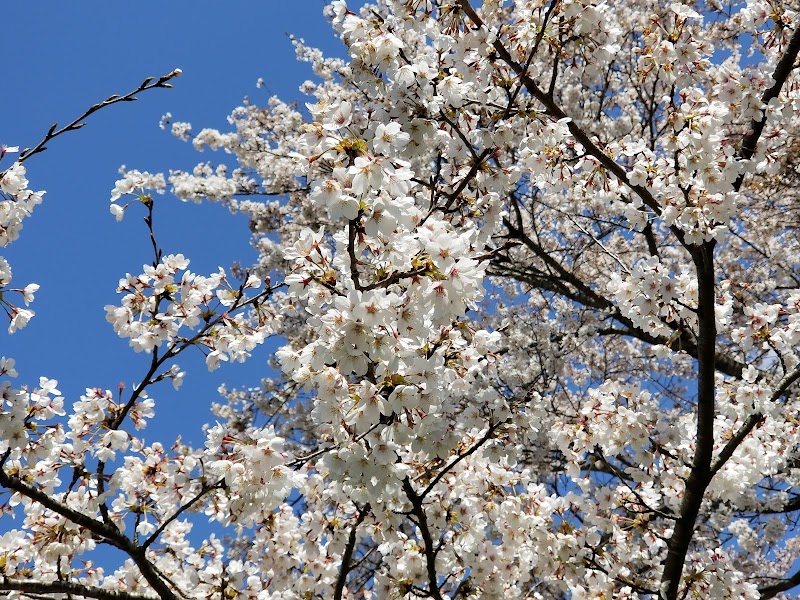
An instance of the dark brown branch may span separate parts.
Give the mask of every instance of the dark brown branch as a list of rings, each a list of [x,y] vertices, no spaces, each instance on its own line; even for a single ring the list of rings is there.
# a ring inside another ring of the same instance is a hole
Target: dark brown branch
[[[661,579],[665,599],[672,600],[677,599],[686,556],[693,537],[695,525],[706,490],[712,478],[711,466],[714,441],[716,352],[715,296],[714,246],[714,241],[704,243],[692,253],[697,274],[698,290],[698,306],[697,311],[699,324],[698,345],[698,368],[697,421],[695,439],[695,451],[690,472],[685,484],[685,490],[673,532],[668,542],[668,548]]]
[[[711,468],[712,475],[715,475],[727,462],[741,443],[757,425],[763,422],[765,418],[763,414],[759,413],[753,413],[745,422],[742,426],[725,445]]]
[[[46,508],[63,516],[123,551],[130,543],[115,526],[105,524],[62,504],[50,496],[36,488],[22,482],[18,477],[7,474],[4,470],[0,470],[0,485],[40,503]]]
[[[351,275],[351,279],[356,290],[363,290],[359,279],[358,262],[355,251],[357,234],[356,225],[361,216],[360,211],[359,214],[354,220],[350,220],[348,224],[348,252],[350,263]]]
[[[553,0],[548,6],[546,10],[539,30],[527,62],[526,63],[526,73],[535,55],[538,51],[539,46],[544,37],[545,31],[550,18],[559,4],[560,4],[560,0]]]
[[[416,517],[418,527],[423,540],[429,588],[428,592],[434,600],[444,600],[441,594],[438,584],[438,577],[435,564],[436,556],[435,547],[428,524],[427,518],[423,504],[423,497],[416,492],[409,478],[403,480],[403,489],[412,505],[412,509],[411,513]]]
[[[546,264],[553,272],[557,273],[560,279],[570,284],[583,296],[595,300],[597,304],[586,302],[585,304],[598,308],[610,309],[613,305],[610,301],[597,295],[592,288],[574,274],[563,267],[553,256],[538,245],[520,228],[513,225],[508,219],[504,217],[503,224],[509,232],[511,237],[520,241],[527,248]]]
[[[558,280],[544,274],[538,279],[526,276],[527,272],[516,264],[508,266],[498,260],[493,262],[493,275],[509,276],[538,288],[547,290],[579,303],[587,307],[602,310],[614,310],[612,317],[627,328],[625,334],[652,345],[670,345],[670,338],[666,336],[654,336],[634,326],[631,320],[622,315],[616,305],[587,285],[579,278],[559,264],[552,256],[532,240],[521,228],[504,219],[504,223],[509,231],[511,238],[518,240],[557,274]],[[719,351],[715,358],[715,366],[721,373],[740,379],[744,365],[729,355]],[[695,360],[698,356],[697,344],[691,335],[674,323],[664,323],[677,333],[677,337],[673,342]],[[613,329],[601,333],[622,333]],[[571,284],[576,290],[570,290],[567,284]]]
[[[653,229],[651,222],[648,222],[644,228],[643,233],[645,237],[650,255],[656,257],[660,257]]]
[[[750,416],[740,428],[726,444],[720,452],[711,469],[712,476],[716,474],[727,462],[742,442],[754,428],[765,420],[765,416],[762,413],[758,412]],[[784,395],[787,391],[800,377],[800,368],[797,369],[785,376],[778,384],[770,398],[770,402],[775,402]]]
[[[31,595],[36,594],[72,594],[78,596],[100,600],[158,600],[156,597],[130,593],[129,592],[108,590],[92,586],[65,581],[42,582],[13,580],[3,577],[0,581],[0,591],[16,591]]]
[[[357,539],[357,530],[366,517],[370,510],[370,505],[366,504],[363,509],[359,510],[357,518],[350,531],[347,544],[344,551],[334,591],[334,600],[341,600],[347,577],[351,569],[351,561]]]
[[[181,74],[180,69],[176,69],[170,73],[160,77],[155,82],[151,76],[144,80],[136,89],[122,96],[114,95],[99,103],[93,105],[85,112],[67,125],[59,129],[57,123],[53,124],[43,139],[32,148],[27,148],[22,151],[17,162],[21,163],[34,155],[47,149],[45,145],[55,138],[67,132],[79,129],[85,125],[84,120],[92,114],[108,106],[121,102],[128,102],[137,100],[136,95],[141,92],[156,88],[169,88],[173,86],[167,82]]]
[[[419,496],[421,500],[426,496],[445,475],[456,465],[461,461],[475,452],[487,441],[491,438],[503,422],[498,422],[489,427],[485,434],[472,446],[466,451],[455,458],[445,467],[440,471]]]
[[[443,110],[440,113],[441,118],[447,123],[460,139],[472,156],[473,161],[479,162],[478,156],[473,146],[466,137],[457,124],[453,122],[450,118],[449,119]]]
[[[559,26],[559,46],[553,51],[553,57],[550,82],[548,88],[547,95],[552,97],[554,93],[558,76],[558,68],[560,61],[560,51],[562,47],[563,39],[563,30]],[[561,25],[564,21],[563,15],[561,17]],[[527,68],[523,73],[527,76]]]
[[[793,574],[793,575],[788,578],[783,580],[778,583],[760,588],[759,591],[762,600],[766,600],[773,597],[782,592],[788,591],[794,587],[800,585],[800,569]]]
[[[171,523],[205,496],[209,492],[223,487],[225,482],[224,477],[215,483],[209,486],[203,486],[194,498],[179,508],[158,527],[147,539],[141,546],[144,549],[148,548],[161,534]]]
[[[37,502],[46,508],[68,519],[128,554],[133,560],[142,575],[162,600],[178,600],[178,598],[159,575],[156,569],[148,560],[144,549],[138,547],[129,539],[120,532],[115,526],[98,521],[61,503],[40,490],[25,483],[15,476],[8,475],[4,470],[0,470],[0,485],[12,490]]]
[[[790,73],[794,68],[794,64],[800,51],[800,28],[796,28],[784,54],[779,61],[772,75],[774,83],[762,96],[761,100],[765,107],[761,120],[753,120],[749,129],[742,139],[739,155],[740,159],[749,160],[755,153],[758,141],[764,130],[767,119],[767,112],[766,107],[772,99],[777,98]],[[733,186],[737,192],[741,187],[745,176],[744,173],[739,175]]]
[[[785,376],[777,385],[770,399],[772,402],[776,401],[784,395],[792,385],[800,379],[800,366],[793,371]]]
[[[486,147],[477,158],[473,160],[473,164],[468,172],[461,181],[454,191],[447,195],[448,200],[444,207],[445,210],[450,208],[450,207],[455,200],[463,191],[478,172],[482,166],[484,160],[494,151],[491,149]]]

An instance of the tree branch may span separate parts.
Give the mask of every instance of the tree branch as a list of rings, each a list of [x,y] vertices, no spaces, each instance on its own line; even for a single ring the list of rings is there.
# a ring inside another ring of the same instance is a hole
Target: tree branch
[[[344,551],[334,591],[334,600],[341,600],[347,577],[351,569],[350,563],[353,554],[357,539],[357,530],[366,517],[370,510],[370,505],[366,504],[363,509],[359,510],[357,518],[350,531],[347,544]]]
[[[668,548],[661,579],[665,599],[672,600],[677,598],[686,557],[694,532],[695,525],[704,496],[712,477],[711,468],[714,440],[715,400],[715,357],[716,349],[714,248],[715,242],[704,243],[692,253],[697,274],[698,290],[698,306],[697,311],[699,324],[698,347],[698,369],[697,380],[698,390],[695,450],[690,473],[685,483],[685,489],[678,516],[672,535],[668,541]]]
[[[509,267],[499,260],[493,261],[492,267],[498,271],[492,274],[509,276],[539,288],[554,292],[587,307],[602,310],[613,310],[612,318],[626,326],[629,331],[625,334],[652,345],[669,345],[669,338],[664,336],[655,336],[635,327],[632,321],[621,314],[617,306],[611,301],[586,284],[573,273],[567,270],[549,253],[535,242],[518,226],[512,224],[508,219],[504,217],[504,223],[512,238],[518,240],[549,267],[554,270],[559,278],[558,285],[550,278],[543,276],[542,281],[536,281],[532,278],[526,276],[526,272],[516,261]],[[721,373],[740,379],[745,365],[723,352],[718,352],[715,358],[715,366]],[[664,323],[678,334],[676,341],[681,349],[694,358],[698,358],[698,349],[695,340],[686,331],[682,331],[676,323]],[[576,289],[573,293],[566,284],[570,284]],[[606,333],[621,333],[611,329]]]
[[[423,497],[416,492],[409,478],[403,480],[403,489],[412,505],[412,514],[416,517],[419,530],[423,540],[430,595],[435,600],[444,600],[438,586],[438,577],[435,564],[435,550],[433,541],[428,524],[423,504]]]
[[[516,62],[504,45],[498,39],[493,42],[493,47],[501,59],[515,72],[531,95],[544,105],[548,115],[559,120],[568,119],[567,125],[570,132],[577,142],[582,145],[587,154],[591,155],[623,184],[639,196],[646,205],[658,215],[662,212],[661,207],[653,195],[644,185],[633,185],[629,182],[625,169],[602,151],[576,123],[558,106],[552,96],[543,91],[532,78],[528,75],[525,67]],[[477,27],[483,27],[484,23],[475,11],[468,0],[458,0],[461,7]],[[678,229],[673,227],[672,231],[683,245],[684,234]]]
[[[155,568],[148,560],[144,549],[138,547],[118,530],[115,526],[98,521],[61,503],[45,493],[21,481],[18,477],[7,474],[4,469],[0,469],[0,484],[39,503],[46,508],[62,516],[83,527],[129,555],[146,580],[162,600],[178,600],[178,598],[161,578]]]
[[[201,490],[188,502],[179,508],[169,517],[145,540],[141,547],[145,549],[149,547],[173,521],[190,508],[206,495],[210,491],[223,487],[225,482],[224,477],[215,483],[209,486],[203,486]]]
[[[130,593],[123,591],[108,590],[92,586],[65,581],[40,582],[12,580],[3,577],[0,581],[0,591],[16,591],[26,594],[70,594],[100,600],[158,600],[157,597]]]
[[[472,446],[466,451],[458,455],[445,467],[439,472],[419,496],[421,500],[426,496],[445,475],[457,464],[465,458],[477,451],[483,444],[491,438],[496,430],[503,422],[499,421],[488,428],[485,434]]]
[[[59,129],[57,123],[53,124],[43,139],[32,148],[27,148],[22,151],[17,162],[21,163],[39,152],[46,150],[46,144],[55,138],[67,132],[82,128],[85,124],[84,120],[92,114],[108,106],[121,102],[128,102],[137,100],[135,95],[141,92],[156,88],[169,88],[173,86],[167,82],[181,74],[181,69],[176,69],[168,74],[160,77],[154,82],[152,77],[146,78],[136,89],[121,96],[113,95],[101,102],[93,105],[85,112],[67,125]]]
[[[727,462],[742,442],[754,428],[765,420],[765,416],[760,411],[750,416],[723,448],[711,468],[711,476],[715,475]],[[790,386],[800,378],[800,366],[793,371],[785,376],[778,384],[770,397],[770,401],[774,402],[784,395]]]
[[[777,64],[772,76],[774,83],[763,95],[761,101],[767,106],[772,99],[777,98],[790,73],[794,68],[794,64],[800,50],[800,26],[794,32],[785,52]],[[767,119],[767,112],[765,107],[761,120],[752,120],[750,128],[742,139],[739,157],[744,160],[749,160],[755,153],[758,141],[764,130]],[[743,172],[736,180],[733,187],[737,192],[741,187],[745,176]]]
[[[763,587],[758,590],[761,595],[761,600],[766,600],[773,597],[782,592],[788,591],[794,587],[800,585],[800,569],[788,578],[783,580],[778,583],[768,586]]]

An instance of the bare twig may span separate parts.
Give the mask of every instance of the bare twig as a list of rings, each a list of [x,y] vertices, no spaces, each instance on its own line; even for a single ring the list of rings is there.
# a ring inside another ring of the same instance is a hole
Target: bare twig
[[[22,163],[32,156],[47,149],[46,144],[62,134],[82,128],[85,124],[85,119],[94,113],[108,106],[121,102],[128,102],[137,100],[136,94],[156,88],[171,88],[170,80],[180,75],[182,71],[178,68],[167,74],[162,76],[155,80],[151,77],[146,78],[137,88],[123,95],[113,95],[101,102],[93,105],[85,112],[64,127],[59,128],[57,123],[53,124],[40,142],[33,147],[24,149],[20,154],[18,162]]]

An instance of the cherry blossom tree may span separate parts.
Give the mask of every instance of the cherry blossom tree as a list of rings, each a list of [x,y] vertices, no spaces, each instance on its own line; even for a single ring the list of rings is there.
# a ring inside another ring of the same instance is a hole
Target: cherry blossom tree
[[[800,81],[795,71],[800,45],[796,6],[771,0],[688,2],[565,0],[384,0],[358,8],[337,0],[325,8],[349,58],[330,58],[294,39],[298,58],[311,64],[317,80],[305,83],[306,109],[271,98],[265,107],[247,101],[230,115],[231,131],[199,130],[166,114],[161,126],[195,147],[228,153],[189,172],[124,171],[110,195],[115,219],[144,214],[154,253],[141,273],[121,278],[119,303],[105,307],[109,323],[133,348],[152,357],[149,369],[132,389],[90,389],[70,406],[49,378],[15,388],[13,360],[2,361],[0,476],[4,512],[21,516],[22,525],[0,536],[0,590],[17,598],[180,599],[445,598],[789,598],[800,587],[800,391],[800,249],[797,181]],[[157,414],[158,385],[183,382],[178,354],[203,352],[208,369],[246,358],[268,338],[280,344],[260,389],[227,389],[199,449],[178,441],[144,444],[136,432]],[[164,254],[152,228],[160,195],[168,191],[184,201],[217,201],[249,217],[258,264],[200,276],[190,271],[188,257]],[[23,163],[63,130],[53,129],[1,173],[3,246],[13,241],[42,194],[29,190]],[[11,268],[0,260],[1,299],[12,333],[26,324],[36,286],[10,288]],[[103,547],[115,547],[126,557],[114,571],[96,564]],[[191,532],[209,519],[228,536]],[[137,88],[165,87],[175,73]]]

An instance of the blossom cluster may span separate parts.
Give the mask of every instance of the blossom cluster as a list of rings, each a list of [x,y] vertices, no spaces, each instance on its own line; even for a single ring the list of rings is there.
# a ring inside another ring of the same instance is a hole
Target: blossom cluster
[[[248,297],[245,290],[257,290],[263,283],[256,275],[250,275],[238,289],[231,286],[223,269],[207,277],[195,274],[187,269],[190,261],[181,254],[163,256],[157,265],[144,265],[144,273],[135,276],[130,274],[120,280],[117,292],[124,295],[120,305],[106,305],[106,318],[120,337],[129,338],[131,347],[136,351],[149,353],[164,345],[173,356],[185,347],[194,345],[206,348],[206,364],[210,370],[218,368],[221,361],[244,361],[255,347],[260,344],[272,333],[277,315],[259,302],[270,290]],[[171,378],[177,389],[182,379],[174,374]]]
[[[44,191],[35,192],[29,189],[26,168],[21,162],[17,161],[0,173],[0,247],[5,247],[18,238],[23,225],[23,220],[30,217],[35,207],[42,202]],[[12,333],[24,327],[34,315],[34,311],[16,305],[7,297],[8,292],[20,293],[25,306],[30,305],[39,286],[35,284],[29,284],[21,289],[9,288],[12,278],[12,268],[4,257],[0,256],[0,305],[10,320],[8,331]],[[18,152],[18,147],[1,146],[0,151],[0,160],[8,153]]]

